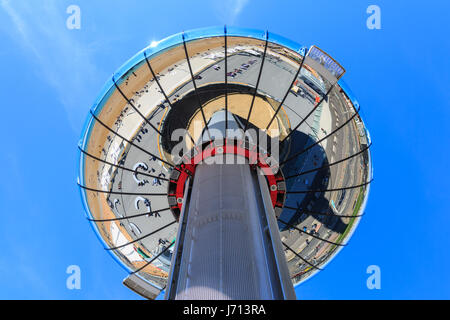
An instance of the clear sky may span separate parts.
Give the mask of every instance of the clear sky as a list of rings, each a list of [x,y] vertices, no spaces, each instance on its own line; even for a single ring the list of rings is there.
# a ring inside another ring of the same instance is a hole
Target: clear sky
[[[1,116],[0,135],[2,139],[0,195],[0,298],[41,299],[136,299],[136,295],[120,284],[126,273],[103,249],[86,220],[76,183],[77,171],[77,145],[84,121],[100,89],[113,72],[134,54],[154,41],[184,30],[223,24],[269,30],[308,46],[315,44],[326,50],[348,70],[344,78],[362,105],[362,116],[371,133],[374,177],[366,213],[348,246],[321,272],[297,288],[297,296],[302,299],[377,299],[450,298],[449,211],[450,62],[449,18],[450,2],[433,0],[427,2],[407,0],[301,0],[296,1],[236,0],[228,1],[206,0],[128,1],[46,0],[0,0],[0,86]],[[66,29],[67,7],[74,4],[81,8],[81,30]],[[381,30],[369,30],[366,25],[368,5],[377,4],[381,10]],[[68,290],[66,269],[70,264],[81,267],[81,290]],[[366,268],[377,264],[381,270],[381,290],[368,290]]]

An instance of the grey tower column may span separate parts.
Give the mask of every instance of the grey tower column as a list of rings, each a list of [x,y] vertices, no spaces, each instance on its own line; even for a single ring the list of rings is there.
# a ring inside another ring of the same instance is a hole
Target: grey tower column
[[[256,173],[248,164],[199,164],[196,170],[190,195],[185,195],[184,204],[180,219],[180,226],[166,292],[166,299],[296,299],[295,294],[288,270],[265,177]],[[243,159],[236,159],[244,163]]]

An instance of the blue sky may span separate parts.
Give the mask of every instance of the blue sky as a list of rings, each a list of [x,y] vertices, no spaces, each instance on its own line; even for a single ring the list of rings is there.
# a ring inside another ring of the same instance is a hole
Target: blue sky
[[[371,133],[374,177],[366,213],[349,244],[324,270],[297,289],[297,296],[302,299],[450,299],[450,264],[448,227],[450,223],[448,172],[450,96],[449,27],[444,17],[450,10],[450,2],[432,0],[424,6],[423,1],[352,0],[256,1],[252,0],[214,1],[171,1],[0,0],[0,64],[2,75],[0,86],[2,121],[0,128],[3,146],[0,156],[1,173],[0,192],[0,244],[0,299],[136,299],[136,295],[120,284],[126,273],[103,249],[86,221],[76,184],[77,144],[84,121],[93,102],[108,77],[134,54],[154,41],[184,30],[223,24],[269,30],[308,46],[314,44],[326,50],[347,68],[344,78],[362,105],[362,116]],[[81,9],[81,30],[66,29],[66,7],[76,3]],[[81,271],[81,290],[67,290],[66,285],[66,267],[79,264]],[[381,8],[381,30],[370,30],[366,27],[367,7],[373,3]],[[381,269],[381,290],[369,290],[366,285],[368,265],[378,265]]]

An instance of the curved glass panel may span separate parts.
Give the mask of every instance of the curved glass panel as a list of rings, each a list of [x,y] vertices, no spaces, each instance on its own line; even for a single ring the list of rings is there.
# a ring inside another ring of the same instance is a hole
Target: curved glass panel
[[[231,27],[213,27],[179,33],[152,44],[135,55],[117,70],[112,78],[107,80],[86,119],[80,141],[79,181],[81,198],[92,227],[103,245],[128,272],[138,271],[137,275],[160,289],[165,287],[170,268],[172,251],[164,249],[177,238],[178,222],[172,210],[178,200],[170,193],[169,182],[176,172],[177,161],[183,153],[177,149],[180,145],[188,150],[205,138],[216,122],[217,114],[225,112],[228,128],[261,131],[269,141],[279,141],[278,160],[286,186],[286,194],[278,216],[281,239],[286,246],[286,259],[293,283],[298,284],[309,278],[331,261],[355,231],[366,206],[373,172],[369,147],[372,140],[358,111],[360,106],[343,80],[336,81],[319,65],[304,57],[305,47],[284,37],[259,30]]]

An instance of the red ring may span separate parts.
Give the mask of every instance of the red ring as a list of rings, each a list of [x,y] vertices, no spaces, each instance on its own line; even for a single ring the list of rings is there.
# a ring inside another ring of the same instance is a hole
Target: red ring
[[[285,198],[285,187],[284,178],[280,169],[275,175],[267,162],[268,156],[265,154],[256,152],[256,146],[251,147],[251,150],[245,147],[243,141],[237,140],[226,139],[224,145],[216,145],[211,141],[204,145],[203,150],[196,147],[196,153],[193,157],[183,156],[181,165],[176,166],[170,179],[168,190],[169,207],[177,220],[178,220],[182,207],[183,203],[186,181],[190,176],[194,176],[196,167],[202,161],[218,154],[233,154],[242,156],[249,160],[251,168],[259,167],[265,174],[268,184],[271,199],[274,209],[283,207]],[[222,148],[221,152],[218,148]]]

